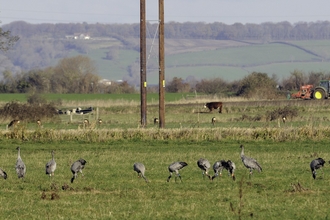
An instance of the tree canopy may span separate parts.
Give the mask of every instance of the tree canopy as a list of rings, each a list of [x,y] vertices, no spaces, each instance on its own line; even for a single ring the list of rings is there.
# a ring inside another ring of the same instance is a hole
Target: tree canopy
[[[10,31],[3,31],[1,27],[0,30],[0,50],[2,51],[6,51],[11,47],[12,47],[14,43],[16,43],[19,39],[19,37],[17,36],[12,36]]]

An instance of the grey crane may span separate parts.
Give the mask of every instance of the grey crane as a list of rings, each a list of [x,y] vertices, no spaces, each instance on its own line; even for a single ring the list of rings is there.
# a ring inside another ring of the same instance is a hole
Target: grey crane
[[[0,168],[0,176],[4,178],[5,179],[7,179],[7,174],[4,170]]]
[[[202,171],[203,178],[206,176],[204,175],[208,176],[209,179],[211,179],[211,177],[208,173],[208,169],[209,170],[211,166],[209,161],[207,159],[201,158],[197,161],[198,168],[199,167]]]
[[[241,157],[242,163],[243,161],[244,166],[250,170],[250,174],[252,174],[252,171],[255,169],[259,171],[257,172],[261,172],[262,170],[262,168],[254,158],[251,158],[244,155],[244,146],[242,145],[240,145],[241,151],[240,155]]]
[[[18,176],[18,178],[24,178],[26,173],[26,166],[21,158],[20,153],[20,148],[19,146],[15,149],[18,150],[18,155],[15,168],[16,170],[16,172]]]
[[[136,171],[138,173],[138,177],[142,177],[147,183],[148,181],[149,180],[145,177],[144,172],[145,174],[145,168],[144,164],[140,163],[136,162],[138,163],[134,163],[133,167],[134,171]]]
[[[325,162],[322,158],[316,158],[318,159],[313,159],[315,160],[311,161],[310,166],[313,178],[316,179],[316,170],[322,168],[324,166]],[[323,170],[322,171],[323,173]]]
[[[225,160],[221,160],[214,163],[213,168],[215,174],[214,175],[211,179],[213,180],[215,178],[220,175],[221,177],[222,173],[222,170],[225,169],[228,171],[228,175],[231,175],[233,180],[235,181],[235,174],[234,174],[236,167],[235,163],[230,160],[226,161]]]
[[[78,160],[72,164],[71,169],[72,174],[73,172],[73,177],[71,179],[71,183],[73,183],[74,179],[77,178],[78,174],[79,171],[83,177],[83,174],[82,169],[84,169],[85,165],[88,162],[82,158]]]
[[[175,180],[176,182],[177,176],[180,178],[181,182],[182,182],[181,176],[179,172],[179,170],[183,168],[188,165],[186,162],[175,162],[171,164],[170,164],[168,168],[168,169],[170,173],[169,177],[167,178],[167,182],[169,182],[171,177],[172,177],[172,173],[175,172],[176,174]]]
[[[52,174],[54,177],[54,173],[56,169],[56,162],[54,158],[54,153],[55,155],[54,149],[51,153],[52,155],[52,159],[48,162],[47,162],[45,167],[46,171],[46,175],[49,175],[51,178]]]

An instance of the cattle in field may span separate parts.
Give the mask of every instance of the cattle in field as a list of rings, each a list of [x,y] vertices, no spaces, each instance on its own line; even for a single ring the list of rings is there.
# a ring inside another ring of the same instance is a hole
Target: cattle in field
[[[208,108],[210,111],[211,113],[213,109],[218,109],[220,114],[221,112],[222,114],[222,102],[209,102],[205,104],[204,107],[204,108]]]

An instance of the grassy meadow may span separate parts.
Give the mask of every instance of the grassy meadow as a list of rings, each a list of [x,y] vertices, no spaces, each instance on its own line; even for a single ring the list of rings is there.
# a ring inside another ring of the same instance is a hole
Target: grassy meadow
[[[330,50],[330,42],[325,40],[309,41],[269,42],[242,42],[227,40],[212,40],[170,39],[165,39],[165,78],[170,80],[174,77],[180,77],[184,79],[188,77],[193,77],[198,80],[219,77],[230,82],[236,80],[240,80],[245,76],[252,72],[262,72],[270,74],[268,75],[276,74],[279,79],[286,78],[295,70],[299,70],[307,73],[312,72],[328,72],[330,68],[329,58]],[[114,39],[107,40],[87,41],[83,42],[88,49],[88,53],[83,55],[89,56],[95,63],[100,77],[112,80],[119,80],[128,75],[127,67],[139,63],[139,51],[126,49],[118,50],[116,58],[112,60],[105,59],[107,53],[112,46],[117,46],[122,43]],[[158,45],[154,45],[151,51],[152,44],[150,39],[147,44],[148,62],[147,79],[148,85],[158,84]],[[130,39],[138,44],[139,39]],[[77,55],[77,51],[73,51],[70,55]],[[306,52],[312,51],[314,54]]]
[[[315,219],[325,219],[329,218],[328,201],[330,175],[326,165],[323,174],[320,170],[315,181],[312,177],[308,166],[311,160],[318,157],[329,158],[329,153],[326,142],[282,142],[278,143],[269,141],[245,142],[245,154],[256,158],[263,168],[263,173],[255,173],[250,177],[246,168],[242,164],[239,157],[241,141],[157,141],[119,140],[102,143],[90,143],[77,141],[68,141],[35,143],[27,141],[23,142],[7,142],[1,144],[1,165],[8,175],[8,180],[1,180],[1,204],[2,219],[168,219],[220,219],[246,219],[252,217],[256,219]],[[222,177],[216,179],[212,182],[204,178],[195,162],[201,157],[207,158],[212,164],[219,159],[230,159],[237,164],[236,181],[234,181],[224,172]],[[168,175],[167,166],[174,161],[185,161],[189,165],[181,170],[182,182],[178,181],[173,177],[170,182],[165,182]],[[16,145],[21,145],[21,156],[27,167],[27,173],[25,180],[17,179],[14,168],[17,153],[15,149]],[[79,176],[71,185],[70,165],[79,158],[84,158],[88,163],[83,171],[84,177]],[[52,148],[56,150],[55,159],[58,165],[54,177],[50,178],[44,173],[44,166],[51,157],[50,152]],[[134,162],[143,162],[146,167],[146,175],[150,182],[146,184],[142,178],[138,178],[132,167]]]
[[[146,128],[139,128],[140,110],[138,101],[132,98],[120,100],[110,98],[106,100],[89,98],[76,95],[76,101],[63,96],[59,108],[90,107],[98,107],[98,115],[104,122],[97,126],[95,113],[87,116],[73,116],[72,122],[67,114],[51,120],[43,120],[43,127],[37,127],[34,123],[22,121],[20,126],[7,130],[5,126],[9,119],[3,119],[0,123],[0,165],[8,174],[7,180],[0,179],[1,219],[250,219],[326,219],[330,218],[328,195],[330,191],[329,152],[327,144],[330,138],[329,100],[317,101],[278,100],[270,101],[244,100],[224,100],[223,114],[204,110],[202,103],[213,98],[193,98],[188,94],[167,96],[173,99],[166,104],[166,128],[160,129],[153,122],[153,118],[158,116],[157,102],[150,101],[147,108],[148,124]],[[211,181],[203,178],[201,170],[197,167],[196,162],[201,157],[208,159],[212,163],[220,159],[231,160],[237,165],[235,182],[224,171],[222,176]],[[246,155],[257,159],[264,170],[260,173],[256,172],[251,176],[240,160],[240,144],[244,144]],[[299,115],[289,118],[284,124],[282,120],[268,120],[267,115],[273,111],[284,106],[297,111]],[[182,182],[172,177],[171,182],[165,182],[169,174],[167,168],[173,161],[185,161],[189,165],[180,171]],[[80,158],[84,158],[88,163],[83,171],[84,177],[79,176],[74,182],[70,183],[71,176],[70,165]],[[21,146],[21,156],[27,167],[27,174],[24,180],[17,178],[14,167],[17,157],[17,146]],[[313,180],[309,166],[310,162],[319,156],[326,160],[325,167],[317,172],[317,178]],[[57,165],[54,177],[49,178],[45,173],[45,165],[51,158],[51,150],[55,150],[55,158]],[[133,162],[143,162],[146,167],[146,177],[151,181],[147,183],[133,171]],[[83,126],[83,118],[89,118],[90,126]],[[215,125],[210,124],[212,116],[217,118]],[[48,100],[57,100],[56,96]]]

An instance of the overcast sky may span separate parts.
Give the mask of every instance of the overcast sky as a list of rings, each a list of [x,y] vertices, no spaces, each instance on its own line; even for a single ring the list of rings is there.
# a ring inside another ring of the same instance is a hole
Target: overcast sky
[[[244,24],[249,23],[277,22],[288,21],[293,24],[302,21],[307,22],[330,21],[330,0],[225,0],[164,0],[165,10],[165,22],[173,21],[180,22],[204,22],[208,23],[221,22],[228,24],[239,22]],[[31,23],[79,23],[83,22],[92,23],[139,23],[140,9],[140,1],[138,0],[72,0],[0,0],[0,21],[4,24],[19,20]],[[147,21],[157,20],[158,16],[158,0],[146,0],[147,8]]]

